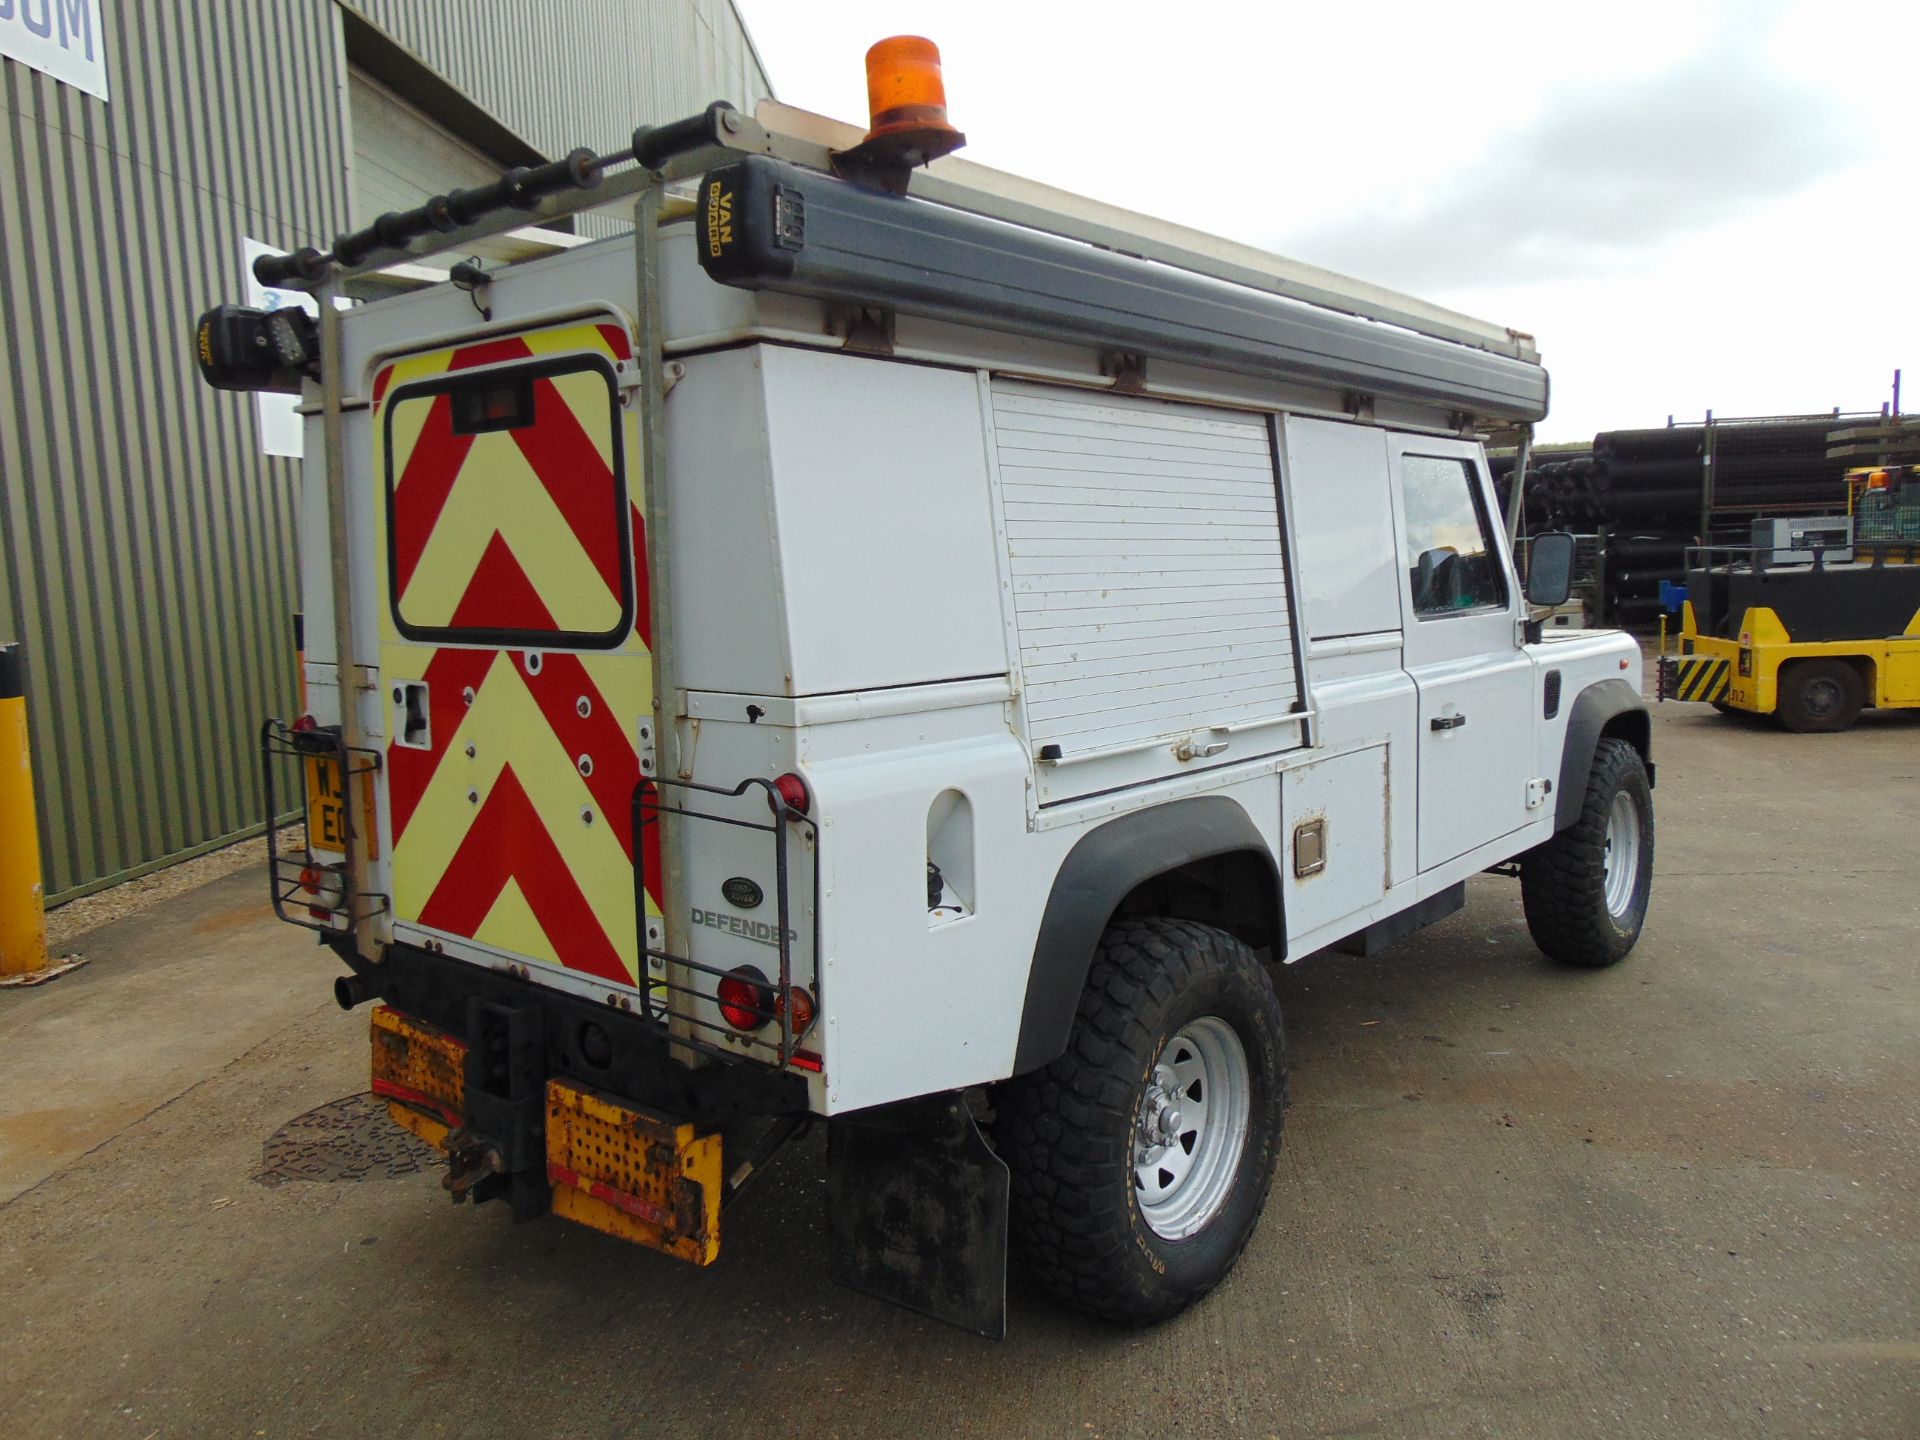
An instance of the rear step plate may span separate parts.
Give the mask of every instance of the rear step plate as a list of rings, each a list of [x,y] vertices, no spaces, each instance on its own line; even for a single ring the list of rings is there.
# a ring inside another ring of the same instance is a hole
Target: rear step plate
[[[553,1213],[701,1266],[712,1263],[720,1252],[720,1209],[723,1187],[721,1135],[698,1135],[696,1126],[649,1110],[626,1106],[603,1094],[560,1080],[550,1080],[547,1087],[546,1140]]]
[[[444,1152],[448,1133],[463,1123],[467,1045],[451,1034],[382,1005],[375,1008],[371,1016],[372,1091],[386,1102],[393,1122]]]

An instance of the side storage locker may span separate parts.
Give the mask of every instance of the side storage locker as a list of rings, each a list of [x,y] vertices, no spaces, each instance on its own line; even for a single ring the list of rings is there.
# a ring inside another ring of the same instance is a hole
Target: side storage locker
[[[1306,694],[1298,649],[1290,546],[1271,421],[1262,415],[997,379],[988,386],[987,405],[1010,634],[1020,673],[1020,713],[1036,761],[1038,801],[1044,806],[1111,789],[1271,754],[1305,744]]]

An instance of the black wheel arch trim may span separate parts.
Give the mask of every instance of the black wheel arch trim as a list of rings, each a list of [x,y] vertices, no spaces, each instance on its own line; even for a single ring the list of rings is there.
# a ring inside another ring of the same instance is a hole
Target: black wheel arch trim
[[[1110,819],[1079,838],[1057,871],[1037,936],[1025,996],[1013,1074],[1025,1074],[1064,1054],[1100,936],[1122,902],[1139,886],[1200,862],[1241,855],[1251,856],[1264,875],[1267,893],[1258,900],[1276,955],[1285,950],[1279,869],[1275,856],[1245,808],[1226,796],[1212,795],[1171,801]],[[1220,924],[1199,914],[1178,917]]]
[[[1640,752],[1651,787],[1655,775],[1651,752],[1651,716],[1645,701],[1631,684],[1620,678],[1606,678],[1581,689],[1569,712],[1555,794],[1555,832],[1567,829],[1580,817],[1588,776],[1601,738],[1625,738]]]

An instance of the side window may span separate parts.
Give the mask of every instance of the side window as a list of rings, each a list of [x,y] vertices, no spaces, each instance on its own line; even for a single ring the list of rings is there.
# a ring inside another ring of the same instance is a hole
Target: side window
[[[1467,610],[1503,607],[1507,602],[1506,586],[1488,519],[1471,463],[1465,459],[1407,454],[1401,460],[1409,552],[1411,556],[1410,583],[1416,614],[1431,617]]]

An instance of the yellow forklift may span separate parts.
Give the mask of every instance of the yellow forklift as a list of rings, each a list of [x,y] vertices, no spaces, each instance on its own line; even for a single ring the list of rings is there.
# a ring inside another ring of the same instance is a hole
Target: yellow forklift
[[[1657,669],[1659,698],[1711,703],[1719,710],[1771,715],[1788,730],[1805,733],[1843,732],[1854,724],[1864,708],[1920,708],[1920,468],[1876,467],[1859,472],[1852,515],[1805,520],[1757,520],[1748,547],[1706,546],[1689,551],[1678,654],[1663,655]]]

